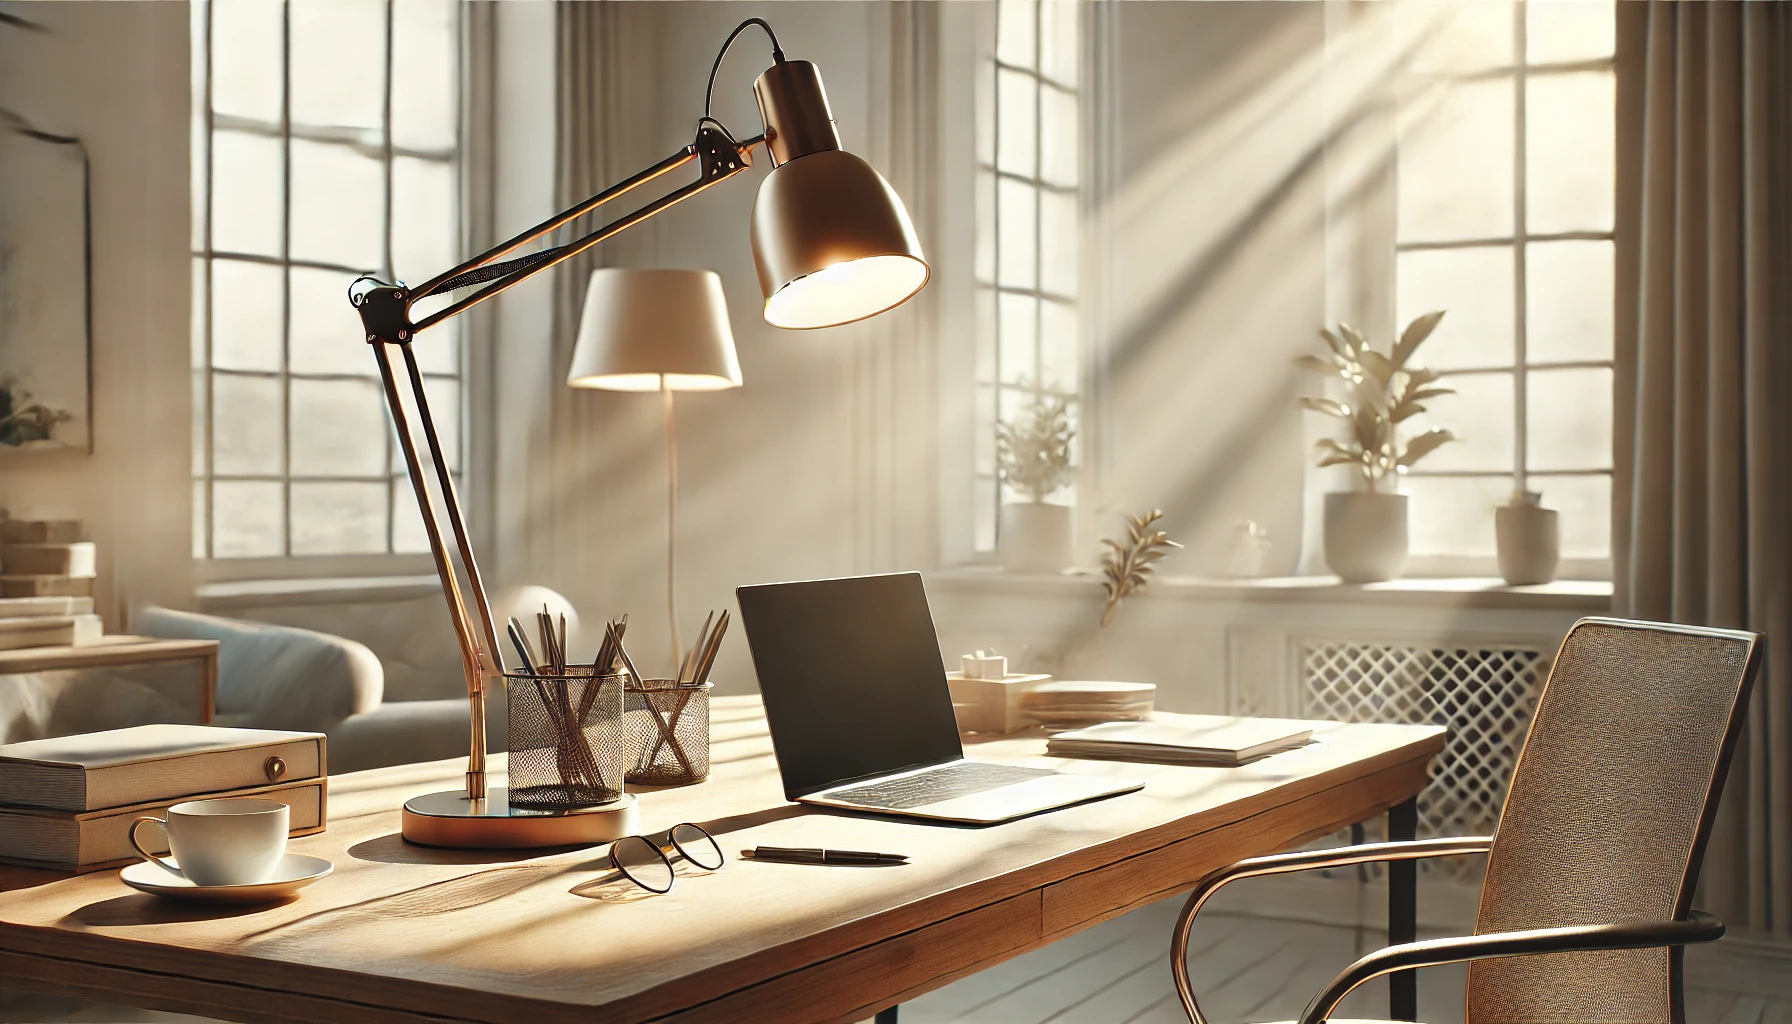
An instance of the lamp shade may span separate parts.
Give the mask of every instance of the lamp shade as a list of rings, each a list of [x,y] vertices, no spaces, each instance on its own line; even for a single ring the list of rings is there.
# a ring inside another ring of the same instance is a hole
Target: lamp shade
[[[720,277],[712,271],[667,269],[604,268],[593,272],[588,287],[568,379],[572,387],[621,391],[655,391],[664,386],[670,390],[701,391],[740,387],[742,380]]]
[[[782,61],[754,83],[775,168],[762,183],[754,207],[751,230],[753,251],[765,300],[764,320],[776,327],[802,329],[836,326],[872,316],[901,304],[924,287],[931,273],[903,203],[882,176],[865,161],[841,149],[815,65],[804,61]]]

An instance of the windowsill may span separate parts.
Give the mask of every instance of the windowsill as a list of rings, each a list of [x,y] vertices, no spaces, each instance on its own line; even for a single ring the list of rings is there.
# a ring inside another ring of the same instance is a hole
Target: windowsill
[[[1610,610],[1612,583],[1601,580],[1560,580],[1544,585],[1513,587],[1496,578],[1410,578],[1372,584],[1346,584],[1331,575],[1232,580],[1168,575],[1153,578],[1144,593],[1171,599],[1227,602],[1332,603],[1484,609],[1553,610],[1600,613]],[[1072,596],[1100,591],[1102,576],[1089,570],[1047,575],[1014,574],[993,567],[965,566],[937,570],[925,574],[930,586],[961,592],[1041,596],[1049,594]]]
[[[440,596],[441,584],[435,575],[348,577],[301,579],[269,579],[206,583],[197,588],[196,597],[198,608],[204,612],[221,612],[233,609],[286,605],[390,602]]]

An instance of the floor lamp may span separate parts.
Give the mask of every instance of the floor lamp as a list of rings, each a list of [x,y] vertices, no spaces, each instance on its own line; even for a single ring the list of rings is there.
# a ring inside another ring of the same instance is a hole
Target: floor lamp
[[[786,60],[769,25],[756,17],[741,23],[725,41],[708,76],[711,93],[722,60],[735,40],[750,27],[762,28],[772,43],[772,64],[752,85],[765,132],[740,142],[707,111],[697,121],[694,141],[641,172],[416,287],[361,277],[349,290],[375,358],[456,635],[468,689],[471,723],[470,749],[464,789],[415,797],[405,803],[401,826],[405,839],[429,845],[480,848],[519,848],[595,842],[616,838],[620,819],[605,810],[543,814],[510,809],[506,790],[486,785],[486,688],[501,684],[504,667],[497,630],[412,346],[417,334],[748,169],[755,148],[764,145],[773,168],[760,187],[751,220],[751,243],[770,325],[795,329],[828,327],[873,316],[902,304],[923,288],[931,273],[906,211],[891,186],[867,162],[842,150],[818,70],[811,62]],[[627,193],[695,163],[698,178],[567,244],[506,257]],[[417,320],[410,315],[416,301],[482,285]]]
[[[674,393],[678,391],[711,391],[739,387],[742,380],[721,281],[713,271],[609,268],[594,271],[588,286],[568,378],[571,387],[628,392],[659,391],[662,397],[667,467],[667,592],[673,673],[683,659],[676,592],[677,466]]]

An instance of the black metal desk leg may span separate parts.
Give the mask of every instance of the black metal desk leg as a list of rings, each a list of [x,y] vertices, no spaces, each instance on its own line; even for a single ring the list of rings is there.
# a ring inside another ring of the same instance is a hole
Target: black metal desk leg
[[[1408,943],[1416,939],[1417,896],[1416,891],[1417,862],[1413,860],[1397,860],[1388,863],[1389,897],[1388,934],[1390,944]],[[1409,970],[1389,974],[1389,1005],[1391,1018],[1396,1021],[1417,1021],[1417,973]],[[1416,839],[1417,808],[1416,797],[1393,806],[1387,813],[1387,832],[1389,841],[1408,841]]]
[[[876,1014],[874,1020],[874,1024],[898,1024],[899,1006],[892,1006]]]

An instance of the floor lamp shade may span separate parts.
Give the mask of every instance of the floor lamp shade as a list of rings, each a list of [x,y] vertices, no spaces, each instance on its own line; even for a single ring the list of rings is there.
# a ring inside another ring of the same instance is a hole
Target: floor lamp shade
[[[930,271],[904,204],[885,179],[867,162],[841,149],[816,66],[806,61],[783,61],[764,73],[754,87],[767,128],[768,148],[776,165],[759,188],[751,224],[752,247],[765,300],[764,319],[773,326],[796,329],[834,326],[876,315],[906,301],[926,284]]]
[[[741,386],[742,379],[720,277],[712,271],[668,269],[605,268],[594,271],[589,282],[567,383],[574,387],[620,391],[709,391]]]

